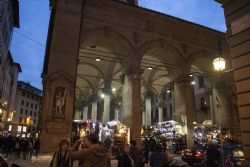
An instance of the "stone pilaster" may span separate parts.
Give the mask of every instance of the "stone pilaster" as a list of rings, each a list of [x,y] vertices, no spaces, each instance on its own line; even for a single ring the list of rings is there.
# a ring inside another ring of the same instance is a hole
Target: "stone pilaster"
[[[234,74],[234,79],[236,87],[237,102],[239,114],[240,122],[240,126],[244,149],[245,160],[243,166],[248,167],[250,166],[250,139],[249,141],[250,133],[250,100],[249,102],[250,96],[250,36],[250,1],[246,0],[228,1],[230,0],[217,0],[223,4],[224,12],[226,20],[227,26],[227,35],[228,41],[230,46],[231,60],[233,64]]]
[[[45,56],[43,74],[42,73],[44,91],[43,89],[42,113],[43,113],[41,141],[41,151],[46,152],[50,152],[55,150],[58,148],[58,144],[61,139],[71,139],[71,128],[73,115],[74,95],[77,60],[79,45],[79,38],[82,13],[82,5],[83,1],[75,1],[67,4],[63,1],[58,1],[52,10],[51,14],[49,30]]]

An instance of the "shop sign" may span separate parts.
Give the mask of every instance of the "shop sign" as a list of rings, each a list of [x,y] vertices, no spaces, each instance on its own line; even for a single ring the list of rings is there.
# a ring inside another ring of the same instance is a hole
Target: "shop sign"
[[[242,17],[231,22],[231,27],[232,35],[234,35],[248,28],[250,28],[250,13],[247,14]]]

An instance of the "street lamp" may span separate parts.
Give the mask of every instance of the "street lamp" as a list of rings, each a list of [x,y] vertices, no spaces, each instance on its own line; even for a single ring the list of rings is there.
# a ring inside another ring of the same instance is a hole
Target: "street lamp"
[[[215,58],[213,61],[213,65],[215,70],[219,72],[226,70],[225,69],[225,59],[221,57],[217,57],[219,58]]]
[[[216,97],[217,104],[218,114],[219,129],[220,133],[220,146],[221,152],[222,166],[224,167],[223,149],[222,138],[221,123],[221,108],[220,110],[221,105],[219,99]],[[215,58],[213,61],[213,65],[215,70],[219,72],[219,74],[223,71],[225,70],[225,59],[221,57],[217,57],[219,58]],[[220,80],[220,75],[219,78]]]

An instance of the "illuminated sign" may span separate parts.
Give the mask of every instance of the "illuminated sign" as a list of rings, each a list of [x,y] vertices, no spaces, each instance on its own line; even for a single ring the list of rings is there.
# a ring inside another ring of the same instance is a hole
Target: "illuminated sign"
[[[8,131],[11,131],[12,129],[12,125],[9,125]]]
[[[23,132],[27,132],[27,127],[24,126],[23,128]]]
[[[17,129],[18,132],[21,132],[22,130],[22,126],[18,126]]]

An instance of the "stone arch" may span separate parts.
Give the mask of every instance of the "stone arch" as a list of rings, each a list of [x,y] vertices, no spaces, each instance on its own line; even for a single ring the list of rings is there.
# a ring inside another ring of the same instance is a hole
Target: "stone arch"
[[[153,41],[148,41],[141,45],[139,49],[139,53],[140,59],[141,60],[145,54],[149,51],[154,48],[157,48],[166,50],[170,49],[169,50],[174,52],[175,53],[177,57],[176,57],[178,62],[180,61],[181,63],[183,56],[182,58],[182,54],[181,52],[178,48],[171,44],[166,42],[167,41],[161,40],[151,40]]]
[[[212,62],[215,57],[215,55],[207,52],[208,51],[206,51],[202,49],[203,50],[197,50],[189,54],[188,58],[187,65],[191,72],[192,70],[192,65],[195,65],[205,73],[210,74],[210,76],[213,71],[213,66]],[[203,68],[204,67],[206,68]]]
[[[133,44],[124,36],[120,33],[115,31],[111,28],[107,26],[97,28],[89,29],[84,30],[81,35],[81,47],[87,47],[93,45],[92,41],[93,43],[94,41],[96,45],[97,44],[109,50],[114,53],[115,56],[120,57],[124,56],[128,57],[133,54],[134,54],[134,49],[135,51]]]
[[[101,73],[101,77],[104,78],[105,78],[105,75],[100,68],[93,64],[85,62],[81,62],[77,65],[85,65],[90,66],[97,70],[99,73],[100,75]]]
[[[94,87],[93,86],[89,80],[83,76],[78,76],[78,78],[83,80],[86,81],[92,90],[93,91],[94,91]]]

